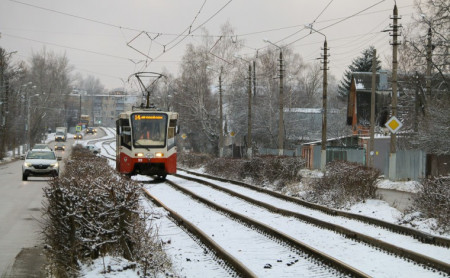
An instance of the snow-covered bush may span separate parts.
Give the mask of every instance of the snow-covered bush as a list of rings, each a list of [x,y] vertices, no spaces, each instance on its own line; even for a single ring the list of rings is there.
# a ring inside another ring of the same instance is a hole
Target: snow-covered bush
[[[439,178],[425,179],[423,182],[418,193],[415,195],[413,207],[414,210],[421,212],[421,217],[426,218],[433,218],[437,220],[437,228],[441,229],[445,232],[450,232],[450,177],[437,177]]]
[[[376,183],[381,171],[376,169],[363,166],[359,164],[345,161],[334,161],[326,165],[326,175],[315,183],[310,193],[306,198],[311,201],[336,208],[342,208],[359,202],[363,202],[367,199],[375,197],[376,187]]]
[[[298,175],[299,171],[305,166],[304,160],[298,157],[263,156],[264,157],[254,157],[250,160],[241,159],[217,158],[209,162],[205,166],[205,171],[210,174],[227,178],[243,180],[251,180],[255,185],[276,184],[277,189],[281,189],[288,184],[294,182],[298,182],[300,178]]]
[[[194,153],[178,152],[177,157],[177,162],[179,166],[189,168],[199,168],[204,165],[214,158],[211,155],[198,153]]]
[[[130,261],[130,267],[141,266],[145,275],[151,269],[161,272],[165,266],[166,260],[150,226],[148,229],[139,205],[140,187],[137,182],[120,176],[112,168],[108,166],[105,160],[92,154],[87,150],[80,147],[75,147],[70,158],[66,161],[65,170],[59,177],[51,180],[48,187],[44,188],[44,192],[46,199],[44,219],[44,239],[49,248],[50,258],[58,277],[74,276],[80,263],[95,259],[105,255],[120,256]]]

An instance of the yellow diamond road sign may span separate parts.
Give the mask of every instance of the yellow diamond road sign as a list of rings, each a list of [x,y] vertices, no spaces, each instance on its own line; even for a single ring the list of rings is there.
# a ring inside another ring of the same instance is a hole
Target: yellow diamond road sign
[[[393,116],[386,122],[385,126],[393,133],[396,133],[402,126],[403,124],[394,116]]]

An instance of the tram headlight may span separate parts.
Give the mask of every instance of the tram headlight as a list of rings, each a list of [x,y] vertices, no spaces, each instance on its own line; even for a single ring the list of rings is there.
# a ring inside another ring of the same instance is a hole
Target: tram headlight
[[[158,153],[155,153],[155,157],[164,157],[164,153],[160,152],[156,152]]]
[[[136,153],[135,156],[140,157],[144,157],[144,153]]]

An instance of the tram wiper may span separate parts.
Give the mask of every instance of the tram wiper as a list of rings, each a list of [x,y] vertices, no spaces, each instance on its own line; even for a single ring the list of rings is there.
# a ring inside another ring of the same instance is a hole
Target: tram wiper
[[[150,151],[150,148],[146,145],[144,145],[140,143],[137,141],[135,141],[134,144],[140,146],[144,147],[147,151]]]

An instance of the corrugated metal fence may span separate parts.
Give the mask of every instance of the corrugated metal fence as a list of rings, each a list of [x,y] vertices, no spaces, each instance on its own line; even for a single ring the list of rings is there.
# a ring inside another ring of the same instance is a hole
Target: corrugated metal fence
[[[398,150],[396,156],[396,176],[394,180],[398,181],[403,180],[419,180],[426,177],[426,153],[421,150]],[[340,147],[327,147],[327,159],[326,163],[336,160],[340,160],[359,163],[366,166],[366,156],[365,149],[360,149]],[[320,169],[321,153],[321,146],[314,146],[313,156],[314,154],[313,167],[315,169]],[[389,152],[385,156],[385,163],[377,167],[385,177],[389,178]]]

